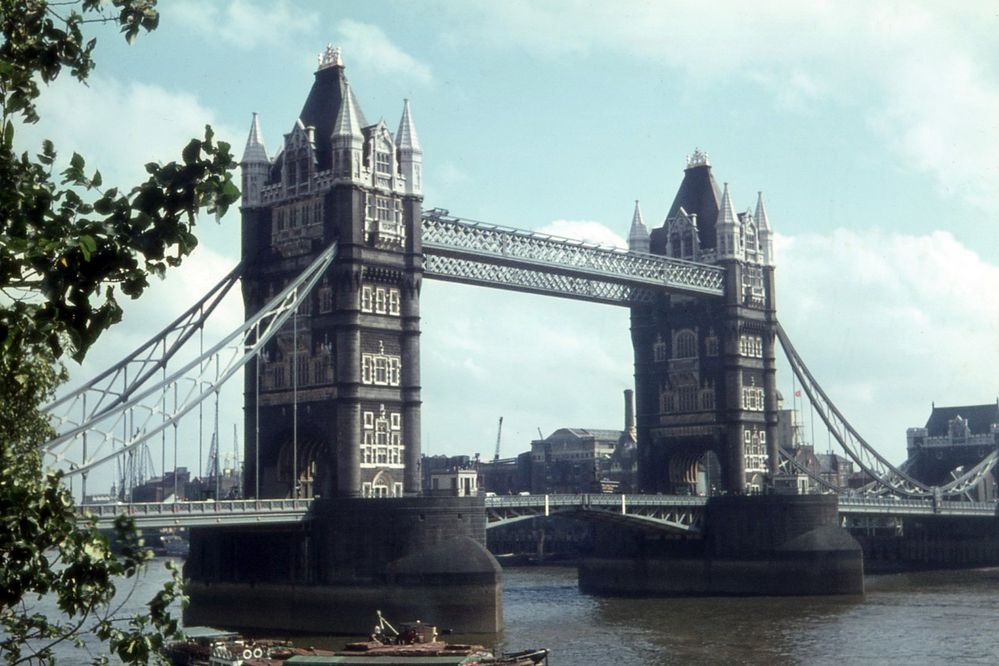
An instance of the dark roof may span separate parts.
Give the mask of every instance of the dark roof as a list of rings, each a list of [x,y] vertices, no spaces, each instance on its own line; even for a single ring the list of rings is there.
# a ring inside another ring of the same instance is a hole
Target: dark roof
[[[701,248],[713,248],[716,244],[716,223],[720,207],[721,191],[713,177],[710,165],[698,165],[686,169],[682,181],[666,218],[671,219],[678,214],[681,207],[690,215],[696,214]]]
[[[318,169],[323,170],[331,167],[330,142],[333,126],[342,103],[345,78],[343,66],[329,66],[315,72],[315,80],[300,114],[299,118],[305,127],[311,126],[315,128],[315,144]]]
[[[574,428],[560,428],[547,437],[544,441],[550,440],[557,436],[560,438],[569,435],[577,439],[582,440],[592,438],[598,441],[612,441],[616,442],[624,432],[620,430],[594,429]]]
[[[948,407],[934,407],[926,424],[927,434],[932,437],[945,436],[949,434],[949,422],[959,415],[967,420],[969,428],[971,434],[986,434],[990,432],[991,425],[999,422],[999,403],[992,403],[988,404]]]

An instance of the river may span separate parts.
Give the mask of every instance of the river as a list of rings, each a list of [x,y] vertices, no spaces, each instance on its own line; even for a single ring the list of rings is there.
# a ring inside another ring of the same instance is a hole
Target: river
[[[503,600],[506,629],[497,646],[510,651],[536,646],[552,649],[551,665],[764,664],[891,664],[996,663],[999,659],[999,568],[873,576],[866,578],[867,593],[864,598],[727,598],[617,599],[590,597],[578,592],[574,568],[527,567],[505,569]],[[164,560],[157,558],[142,579],[128,604],[134,611],[166,578]],[[89,663],[87,652],[67,648],[60,652],[60,664]]]

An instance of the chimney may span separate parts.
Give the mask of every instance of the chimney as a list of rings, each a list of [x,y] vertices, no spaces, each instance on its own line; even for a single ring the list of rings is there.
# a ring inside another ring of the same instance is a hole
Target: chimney
[[[625,389],[624,392],[625,414],[625,421],[624,428],[626,432],[634,434],[636,426],[635,423],[633,393],[634,393],[632,389]]]

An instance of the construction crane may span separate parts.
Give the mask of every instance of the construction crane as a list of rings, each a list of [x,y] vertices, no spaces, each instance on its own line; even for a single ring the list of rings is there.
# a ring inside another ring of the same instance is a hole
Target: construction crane
[[[500,457],[501,439],[503,420],[502,415],[499,419],[495,450],[493,462],[499,461]]]

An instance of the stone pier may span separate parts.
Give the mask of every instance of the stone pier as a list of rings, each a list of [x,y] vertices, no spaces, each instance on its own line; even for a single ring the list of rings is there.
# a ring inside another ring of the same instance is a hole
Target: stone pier
[[[379,609],[389,618],[416,619],[464,634],[495,634],[502,630],[500,566],[485,548],[485,518],[483,501],[478,498],[425,498],[317,500],[309,517],[301,525],[194,529],[191,534],[191,551],[184,570],[190,604],[184,613],[185,625],[208,625],[258,634],[317,633],[360,635],[370,633]]]

